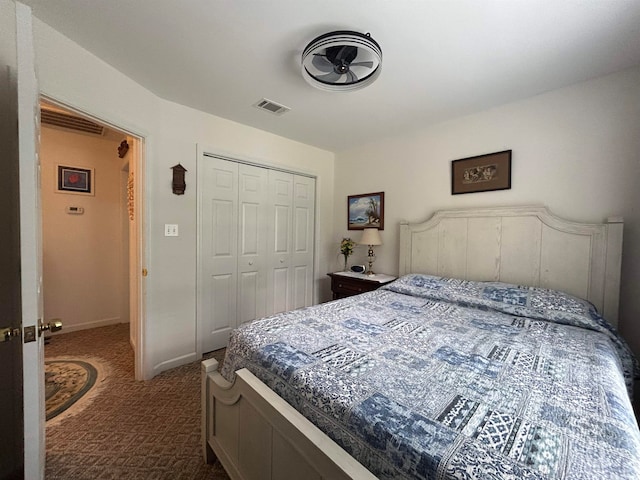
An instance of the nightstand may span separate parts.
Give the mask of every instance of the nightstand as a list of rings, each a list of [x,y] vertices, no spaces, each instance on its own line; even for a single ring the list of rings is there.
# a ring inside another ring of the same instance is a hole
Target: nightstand
[[[386,284],[394,281],[396,277],[384,274],[368,275],[360,273],[350,272],[336,272],[327,274],[331,279],[331,288],[334,300],[375,290]]]

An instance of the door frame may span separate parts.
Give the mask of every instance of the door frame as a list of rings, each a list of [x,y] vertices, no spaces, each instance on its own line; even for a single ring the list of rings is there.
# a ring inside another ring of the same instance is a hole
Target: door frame
[[[146,289],[145,274],[147,262],[148,216],[146,197],[147,172],[146,163],[150,136],[135,126],[123,126],[120,121],[110,119],[111,115],[102,113],[95,115],[82,108],[73,105],[41,91],[40,98],[48,103],[71,112],[94,122],[123,133],[134,138],[140,147],[129,151],[137,154],[133,162],[134,188],[134,214],[133,227],[136,231],[136,255],[129,259],[130,264],[135,262],[135,268],[129,270],[137,273],[129,276],[130,298],[135,296],[136,309],[135,318],[130,318],[129,322],[136,322],[136,334],[134,364],[135,380],[147,380],[153,377],[153,371],[146,347]],[[130,294],[135,291],[135,295]]]

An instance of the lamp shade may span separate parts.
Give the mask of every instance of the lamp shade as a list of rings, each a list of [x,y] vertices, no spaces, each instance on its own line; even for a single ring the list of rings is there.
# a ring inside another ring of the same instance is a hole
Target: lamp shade
[[[365,245],[382,245],[382,241],[379,232],[377,228],[365,228],[359,243]]]

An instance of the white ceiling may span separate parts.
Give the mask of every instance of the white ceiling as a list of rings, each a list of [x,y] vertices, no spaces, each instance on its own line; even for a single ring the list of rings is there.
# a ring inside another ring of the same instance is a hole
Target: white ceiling
[[[206,0],[20,0],[33,8],[34,15],[162,98],[328,150],[337,152],[380,138],[485,109],[640,64],[640,0]],[[382,73],[376,82],[362,90],[347,93],[323,92],[308,85],[300,74],[300,56],[306,44],[319,35],[335,30],[368,31],[383,49]],[[251,106],[264,97],[291,108],[289,112],[279,117]]]

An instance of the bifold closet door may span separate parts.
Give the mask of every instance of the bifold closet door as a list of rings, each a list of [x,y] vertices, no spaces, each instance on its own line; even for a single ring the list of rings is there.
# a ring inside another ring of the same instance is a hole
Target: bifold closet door
[[[204,155],[198,168],[200,194],[200,240],[198,304],[199,342],[203,353],[226,346],[231,331],[242,323],[274,313],[311,305],[313,301],[313,274],[315,179]]]
[[[292,249],[291,240],[291,235],[293,220],[293,175],[283,172],[269,171],[269,206],[268,265],[267,296],[267,313],[271,314],[286,311],[291,299],[291,274],[290,270]]]
[[[242,323],[265,315],[266,298],[267,218],[267,169],[214,158],[205,158],[203,171],[204,179],[202,186],[202,238],[201,257],[203,272],[200,304],[203,327],[202,351],[206,352],[226,346],[231,330]]]
[[[220,159],[204,157],[199,173],[202,177],[201,184],[201,238],[200,259],[202,272],[199,293],[201,345],[202,351],[207,352],[226,346],[231,330],[237,326],[237,283],[238,270],[237,266],[238,248],[238,164]]]
[[[313,257],[315,193],[315,179],[277,171],[269,171],[269,220],[267,298],[267,315],[311,305],[313,293]]]
[[[266,312],[267,223],[268,208],[267,199],[268,169],[247,165],[239,164],[239,171],[238,257],[237,261],[238,275],[237,307],[239,324],[265,316]]]
[[[313,301],[313,283],[315,215],[315,179],[302,176],[294,175],[294,201],[292,239],[293,246],[291,267],[292,271],[292,303],[288,309],[300,308],[312,305]]]

